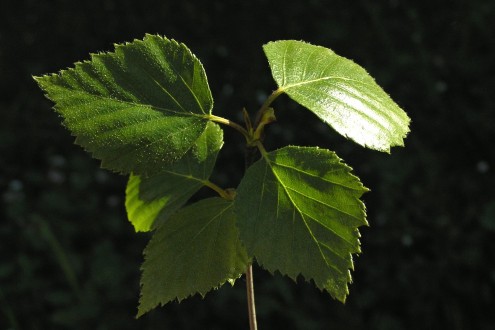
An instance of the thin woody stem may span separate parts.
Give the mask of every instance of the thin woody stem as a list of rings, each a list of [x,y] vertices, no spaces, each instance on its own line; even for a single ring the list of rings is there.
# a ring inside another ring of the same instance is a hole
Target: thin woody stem
[[[253,275],[252,264],[249,264],[249,265],[246,271],[246,280],[247,298],[248,310],[250,330],[257,330],[257,325],[254,294]]]
[[[252,262],[247,266],[246,273],[246,290],[247,294],[248,316],[249,320],[250,330],[257,330],[256,310],[255,305],[255,300],[253,278],[253,271]],[[247,170],[256,160],[259,156],[260,149],[253,146],[251,146],[248,144],[245,150],[245,169]],[[262,143],[258,141],[260,145]]]

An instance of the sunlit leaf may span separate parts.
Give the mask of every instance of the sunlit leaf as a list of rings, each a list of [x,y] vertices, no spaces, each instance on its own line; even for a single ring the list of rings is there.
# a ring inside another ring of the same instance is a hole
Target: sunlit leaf
[[[238,278],[247,269],[248,258],[244,248],[240,243],[231,201],[219,198],[210,198],[201,201],[179,210],[158,228],[145,250],[145,260],[142,266],[141,295],[138,317],[160,304],[165,304],[175,299],[179,301],[197,293],[204,296],[207,292],[222,285],[227,281]]]
[[[391,146],[403,146],[403,140],[409,131],[409,117],[389,96],[364,69],[352,61],[337,55],[329,49],[299,41],[288,40],[267,43],[264,50],[269,62],[273,76],[281,91],[285,92],[288,96],[314,113],[322,120],[334,128],[337,132],[363,146],[373,149],[389,152]]]
[[[313,280],[318,288],[326,290],[335,298],[343,302],[348,294],[348,284],[351,280],[349,269],[353,269],[352,253],[360,253],[359,233],[357,227],[367,224],[364,205],[359,199],[363,193],[367,191],[358,178],[350,173],[351,168],[346,165],[332,152],[324,149],[295,147],[286,147],[269,153],[249,168],[237,189],[237,196],[234,204],[241,240],[245,244],[248,254],[254,256],[260,265],[272,272],[278,271],[294,279],[301,273],[307,280]]]
[[[55,110],[64,118],[64,123],[76,138],[76,143],[82,146],[96,158],[102,160],[102,167],[118,172],[150,175],[159,171],[164,164],[175,162],[187,152],[202,133],[206,126],[205,116],[211,112],[213,103],[203,66],[185,45],[154,35],[147,35],[144,39],[115,46],[115,51],[110,53],[93,54],[90,61],[78,62],[74,68],[64,70],[59,73],[35,78],[40,86],[55,104]]]
[[[184,204],[195,193],[203,186],[203,181],[208,179],[214,167],[217,155],[223,144],[223,134],[219,126],[209,121],[206,129],[185,156],[175,163],[164,167],[162,171],[154,175],[147,177],[136,175],[130,175],[126,190],[126,207],[129,220],[134,226],[136,231],[148,231],[163,221]]]

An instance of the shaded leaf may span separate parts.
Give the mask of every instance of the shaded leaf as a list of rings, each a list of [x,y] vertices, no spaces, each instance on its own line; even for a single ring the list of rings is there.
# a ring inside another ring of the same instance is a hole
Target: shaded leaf
[[[211,112],[213,103],[203,66],[184,44],[155,35],[146,35],[145,39],[115,46],[115,52],[92,54],[90,61],[78,62],[74,68],[63,70],[59,73],[35,78],[40,86],[55,104],[55,110],[64,118],[64,123],[76,138],[76,143],[82,146],[95,157],[102,160],[102,167],[121,173],[134,173],[150,175],[159,171],[164,164],[175,162],[187,152],[205,129],[206,123],[205,116]]]
[[[329,49],[299,41],[288,40],[267,43],[263,48],[269,62],[273,76],[281,91],[285,92],[288,96],[314,113],[322,120],[334,128],[337,132],[363,146],[381,151],[389,152],[391,146],[403,146],[403,140],[409,131],[409,117],[389,96],[364,69],[352,61],[337,55]]]
[[[241,240],[245,244],[248,254],[255,257],[260,265],[272,272],[278,271],[294,279],[301,273],[307,280],[312,279],[318,288],[326,290],[335,298],[344,302],[348,291],[347,285],[351,280],[349,269],[353,269],[352,253],[360,253],[360,248],[358,226],[367,225],[364,205],[359,199],[362,194],[367,191],[358,178],[350,173],[351,168],[346,165],[332,152],[324,149],[295,147],[286,147],[267,154],[248,169],[237,190],[237,195],[234,204]]]
[[[206,129],[193,146],[179,161],[167,166],[160,172],[154,175],[147,177],[131,174],[126,189],[126,208],[129,220],[133,224],[136,231],[147,231],[153,229],[189,200],[189,198],[203,186],[203,182],[209,178],[215,164],[217,155],[223,144],[223,133],[220,127],[216,124],[209,122]]]
[[[240,243],[231,201],[219,198],[208,198],[184,208],[173,215],[162,225],[158,228],[145,250],[145,260],[142,266],[141,295],[138,317],[160,304],[164,304],[175,299],[181,300],[197,293],[202,295],[232,279],[238,278],[247,268],[248,258],[244,249]]]

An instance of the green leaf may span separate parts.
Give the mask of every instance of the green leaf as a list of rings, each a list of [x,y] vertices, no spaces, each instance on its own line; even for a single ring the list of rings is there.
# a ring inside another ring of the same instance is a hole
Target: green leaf
[[[175,299],[181,300],[198,293],[204,296],[207,292],[222,285],[229,280],[237,278],[246,270],[249,261],[245,251],[239,240],[231,201],[219,198],[208,198],[180,210],[158,228],[145,250],[145,260],[142,266],[141,295],[138,317],[160,304],[165,304]]]
[[[188,151],[205,129],[207,115],[211,113],[213,101],[202,64],[184,44],[155,35],[146,35],[144,39],[116,46],[113,53],[91,54],[91,61],[77,62],[74,68],[63,70],[59,73],[35,78],[39,85],[55,104],[55,110],[64,118],[64,123],[76,138],[76,143],[82,146],[96,158],[102,160],[102,167],[123,173],[134,173],[150,175],[160,171],[163,165],[177,161]]]
[[[273,42],[264,45],[264,51],[267,57],[274,78],[279,87],[279,92],[285,92],[288,96],[314,113],[322,120],[334,128],[337,132],[363,146],[380,151],[390,152],[390,146],[403,146],[403,140],[409,131],[409,117],[382,89],[364,69],[352,61],[337,55],[329,49],[299,41],[286,40]]]
[[[360,248],[358,226],[367,225],[364,205],[359,199],[367,189],[361,183],[358,178],[350,173],[351,168],[346,165],[331,151],[317,148],[287,147],[268,153],[248,169],[237,190],[237,195],[234,204],[241,240],[246,247],[249,256],[254,256],[260,265],[272,272],[279,271],[295,280],[300,273],[308,280],[312,278],[318,288],[326,290],[335,298],[344,302],[348,291],[347,285],[351,280],[349,269],[353,269],[352,253],[360,253]]]
[[[126,207],[129,220],[134,226],[136,231],[149,231],[161,223],[179,208],[186,203],[188,199],[203,186],[203,182],[209,178],[215,164],[217,155],[223,144],[223,132],[217,124],[209,122],[204,132],[185,156],[175,163],[167,166],[160,172],[149,177],[131,174],[126,189]]]

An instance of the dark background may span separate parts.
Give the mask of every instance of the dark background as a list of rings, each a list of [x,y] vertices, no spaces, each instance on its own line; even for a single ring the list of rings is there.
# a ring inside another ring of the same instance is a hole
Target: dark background
[[[157,33],[184,42],[203,62],[211,85],[217,114],[237,120],[244,105],[253,113],[275,86],[260,45],[276,39],[301,39],[332,49],[364,66],[413,119],[405,148],[394,148],[391,155],[368,150],[343,139],[308,112],[283,97],[275,103],[280,121],[268,129],[267,142],[269,149],[288,144],[317,145],[335,150],[372,191],[364,196],[371,227],[361,229],[363,254],[355,259],[356,269],[346,305],[338,303],[309,283],[293,281],[255,268],[255,284],[259,323],[261,329],[493,329],[495,325],[495,153],[493,145],[495,138],[495,2],[491,0],[369,1],[170,1],[56,1],[21,0],[0,2],[0,329],[247,329],[244,281],[208,294],[204,300],[198,297],[169,304],[135,320],[139,289],[141,254],[148,238],[146,234],[135,234],[126,217],[123,203],[126,178],[99,169],[99,164],[78,147],[30,76],[54,72],[88,58],[90,52],[113,51],[113,44],[144,37],[144,33]],[[226,143],[213,179],[225,186],[236,186],[242,174],[242,137],[226,128]]]

